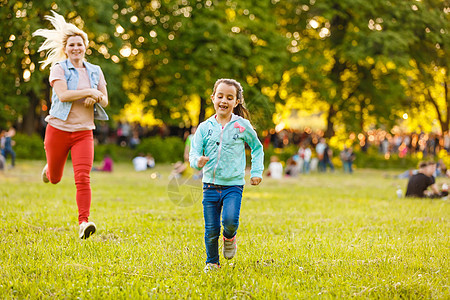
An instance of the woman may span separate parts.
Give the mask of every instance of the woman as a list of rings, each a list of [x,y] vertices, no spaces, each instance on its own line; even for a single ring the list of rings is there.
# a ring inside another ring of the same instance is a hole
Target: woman
[[[91,199],[90,172],[92,168],[94,152],[93,136],[94,122],[94,114],[96,119],[107,120],[108,118],[102,107],[108,106],[108,99],[105,79],[100,67],[89,63],[85,61],[85,55],[88,44],[87,34],[72,24],[67,23],[62,16],[52,11],[54,16],[45,16],[55,28],[54,30],[39,29],[32,35],[47,38],[37,51],[47,51],[47,57],[43,62],[43,68],[51,64],[49,81],[53,89],[51,110],[45,120],[48,122],[44,143],[46,153],[47,163],[42,172],[43,182],[57,184],[61,179],[69,151],[71,152],[76,188],[76,199],[78,208],[79,236],[82,240],[87,238],[97,230],[94,223],[89,221]]]

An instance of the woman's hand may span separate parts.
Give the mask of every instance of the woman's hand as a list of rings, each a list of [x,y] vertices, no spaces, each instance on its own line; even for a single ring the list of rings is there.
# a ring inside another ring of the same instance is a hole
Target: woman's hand
[[[90,108],[93,107],[96,102],[97,102],[94,98],[88,97],[87,98],[86,97],[84,101],[84,105],[86,108]]]
[[[108,100],[106,95],[104,93],[101,98],[100,98],[98,102],[102,107],[106,107],[108,104]]]
[[[251,185],[259,185],[262,180],[261,178],[257,177],[252,177],[251,180]]]
[[[209,157],[203,156],[201,156],[198,160],[198,168],[203,168],[208,161],[209,161]]]
[[[91,93],[90,97],[94,99],[96,102],[100,102],[102,98],[105,95],[102,92],[96,89],[90,89],[90,95]]]

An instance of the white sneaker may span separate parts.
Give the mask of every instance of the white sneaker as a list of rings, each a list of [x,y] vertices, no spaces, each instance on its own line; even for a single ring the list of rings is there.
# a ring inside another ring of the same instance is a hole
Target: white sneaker
[[[211,271],[218,271],[216,270],[220,269],[220,265],[218,264],[211,263],[207,263],[204,269],[204,272],[207,273]]]
[[[223,246],[223,254],[224,258],[228,259],[232,259],[235,255],[237,251],[237,246],[236,237],[235,235],[232,239],[228,239],[224,237],[223,238],[224,243]]]
[[[43,169],[42,172],[41,177],[42,175],[42,179],[44,183],[48,183],[49,181],[48,176],[47,178],[47,174],[48,164],[46,164]]]
[[[96,225],[92,222],[83,222],[80,224],[79,235],[80,239],[86,239],[90,237],[96,230]]]

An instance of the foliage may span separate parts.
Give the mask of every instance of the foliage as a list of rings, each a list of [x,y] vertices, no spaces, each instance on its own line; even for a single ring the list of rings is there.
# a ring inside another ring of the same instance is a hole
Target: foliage
[[[449,36],[450,28],[450,17],[448,1],[432,0],[430,1],[425,1],[414,4],[412,8],[415,12],[405,14],[405,20],[409,30],[415,32],[415,36],[410,42],[408,52],[411,62],[412,72],[408,73],[403,84],[407,87],[408,105],[421,111],[427,108],[427,114],[433,116],[439,123],[442,132],[448,132],[450,124],[450,61],[448,53],[450,46],[450,40]],[[413,110],[412,116],[417,118],[419,114]]]
[[[113,12],[110,2],[105,0],[97,1],[82,0],[73,2],[67,1],[57,4],[53,1],[47,0],[39,1],[0,1],[3,24],[0,28],[0,75],[2,79],[0,90],[3,96],[0,111],[0,126],[5,127],[7,122],[12,123],[23,118],[23,122],[18,124],[20,130],[30,134],[37,130],[36,123],[48,113],[43,108],[44,104],[50,108],[50,87],[48,81],[49,70],[39,70],[39,63],[43,58],[44,53],[38,53],[37,49],[43,41],[39,38],[34,38],[31,34],[39,28],[47,28],[49,22],[44,20],[44,15],[51,15],[50,8],[66,17],[66,21],[73,22],[87,32],[90,42],[90,49],[87,50],[88,58],[91,62],[98,64],[103,68],[108,84],[110,100],[109,113],[117,113],[126,101],[122,87],[121,72],[121,67],[113,62],[112,57],[117,54],[123,42],[112,34],[110,22]],[[121,4],[122,0],[116,2]]]
[[[404,89],[400,82],[401,73],[397,67],[407,64],[408,60],[404,54],[407,49],[410,36],[403,33],[396,24],[401,22],[397,16],[388,16],[391,11],[390,4],[379,1],[371,2],[357,0],[335,1],[291,1],[281,2],[278,12],[282,29],[291,39],[290,51],[292,55],[291,69],[286,72],[285,82],[282,83],[287,104],[291,101],[303,101],[302,109],[311,109],[324,102],[328,110],[326,137],[332,137],[335,132],[334,124],[343,124],[348,131],[366,131],[369,126],[382,124],[390,127],[394,124],[404,96]],[[403,7],[409,5],[403,0]]]
[[[110,156],[113,161],[116,162],[126,162],[124,161],[130,162],[133,158],[135,154],[135,151],[127,147],[123,147],[115,144],[101,144],[99,145],[95,145],[94,152],[94,160],[98,162],[102,161],[106,155]]]
[[[379,153],[377,147],[370,147],[367,152],[355,152],[356,158],[354,163],[356,167],[361,168],[369,168],[385,170],[390,169],[395,169],[404,171],[417,168],[418,164],[421,159],[416,155],[408,155],[400,158],[398,154],[391,154],[388,159],[383,155]]]
[[[391,129],[406,112],[423,123],[435,118],[440,123],[442,131],[446,131],[450,120],[449,65],[449,4],[442,0],[419,1],[349,0],[315,1],[306,0],[274,1],[204,1],[156,0],[152,1],[120,0],[111,5],[109,1],[82,0],[57,4],[52,0],[34,1],[0,1],[4,25],[0,29],[0,90],[4,96],[0,108],[0,127],[16,122],[20,131],[32,133],[46,113],[43,109],[49,105],[50,91],[47,80],[48,71],[37,71],[42,55],[36,52],[41,39],[31,37],[32,31],[49,26],[43,18],[53,9],[87,31],[90,39],[89,60],[102,66],[107,80],[111,105],[107,111],[117,119],[150,120],[151,125],[164,123],[177,126],[195,125],[213,113],[209,98],[212,86],[217,78],[230,77],[237,79],[243,84],[248,107],[253,114],[253,121],[258,130],[265,130],[294,111],[303,110],[324,116],[327,123],[326,136],[333,136],[337,127],[344,127],[346,131],[365,132],[373,126]],[[422,111],[434,110],[424,117]]]
[[[156,163],[171,163],[183,160],[184,146],[183,140],[177,137],[172,137],[162,138],[158,136],[144,139],[141,142],[137,147],[135,153],[151,154],[154,158]]]
[[[136,54],[129,57],[129,61],[134,68],[125,78],[129,84],[126,89],[133,101],[144,103],[144,110],[151,110],[154,117],[162,120],[166,123],[176,125],[180,123],[197,125],[199,121],[203,121],[212,111],[206,112],[214,82],[220,78],[234,78],[243,84],[248,107],[254,116],[253,120],[257,126],[266,128],[272,125],[271,116],[274,110],[274,103],[260,91],[266,86],[271,86],[281,79],[282,71],[288,58],[286,48],[287,40],[276,32],[276,20],[270,12],[274,6],[268,2],[240,1],[210,1],[194,4],[189,2],[169,1],[155,5],[143,5],[138,1],[131,1],[131,9],[118,19],[118,24],[125,28],[126,34],[130,35],[129,45]],[[198,111],[200,119],[191,119],[187,110],[193,97],[200,97]],[[132,15],[139,16],[135,24],[129,24],[127,20]],[[123,11],[123,7],[118,7],[116,11]]]
[[[32,160],[41,159],[45,159],[45,155],[44,144],[41,136],[34,134],[30,136],[24,134],[18,133],[12,138],[15,143],[13,149],[15,152],[18,159],[34,159]]]
[[[391,169],[402,170],[415,169],[422,157],[417,155],[408,155],[405,157],[400,157],[396,154],[390,155],[388,159],[383,155],[379,153],[377,147],[371,147],[367,152],[355,151],[356,159],[355,157],[354,166],[358,168],[365,168],[386,170]],[[274,149],[271,145],[268,149],[264,149],[265,159],[265,166],[267,167],[270,162],[270,156],[277,156],[281,162],[286,162],[291,157],[297,153],[298,149],[296,146],[292,145],[285,148],[278,148]],[[335,167],[340,168],[342,165],[339,156],[341,149],[336,148],[332,148],[333,157],[332,161]],[[437,158],[443,158],[445,163],[448,161],[450,166],[450,162],[446,154],[442,154]],[[248,165],[250,162],[249,157],[248,159]]]
[[[285,163],[286,161],[298,152],[298,147],[295,145],[290,145],[289,147],[283,148],[275,148],[271,145],[266,149],[264,149],[264,164],[266,168],[269,164],[272,156],[277,156],[280,161]],[[250,159],[247,164],[250,165]]]
[[[160,172],[161,178],[152,179],[147,172],[135,172],[130,164],[116,164],[112,174],[96,172],[91,174],[93,192],[91,219],[99,229],[89,240],[81,241],[77,238],[78,227],[73,177],[68,173],[58,185],[43,184],[39,178],[42,162],[30,162],[0,175],[0,229],[1,277],[0,298],[25,298],[154,299],[216,298],[295,299],[331,298],[416,299],[449,299],[448,281],[450,277],[448,213],[448,201],[438,200],[396,199],[397,184],[404,188],[407,181],[383,177],[386,172],[358,170],[354,176],[341,174],[315,174],[277,181],[265,178],[260,186],[245,185],[240,218],[237,256],[230,261],[221,259],[222,268],[218,272],[205,274],[203,270],[205,258],[204,233],[201,198],[189,206],[176,206],[167,195],[169,166],[158,166],[150,172]]]

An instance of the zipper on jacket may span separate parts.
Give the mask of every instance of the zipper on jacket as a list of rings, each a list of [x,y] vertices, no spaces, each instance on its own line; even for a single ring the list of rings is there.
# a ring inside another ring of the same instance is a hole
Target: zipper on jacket
[[[215,184],[215,178],[216,170],[218,166],[220,158],[221,151],[223,138],[223,135],[225,128],[230,122],[228,122],[221,130],[219,146],[218,154],[217,158],[217,162],[213,172],[213,184]]]

